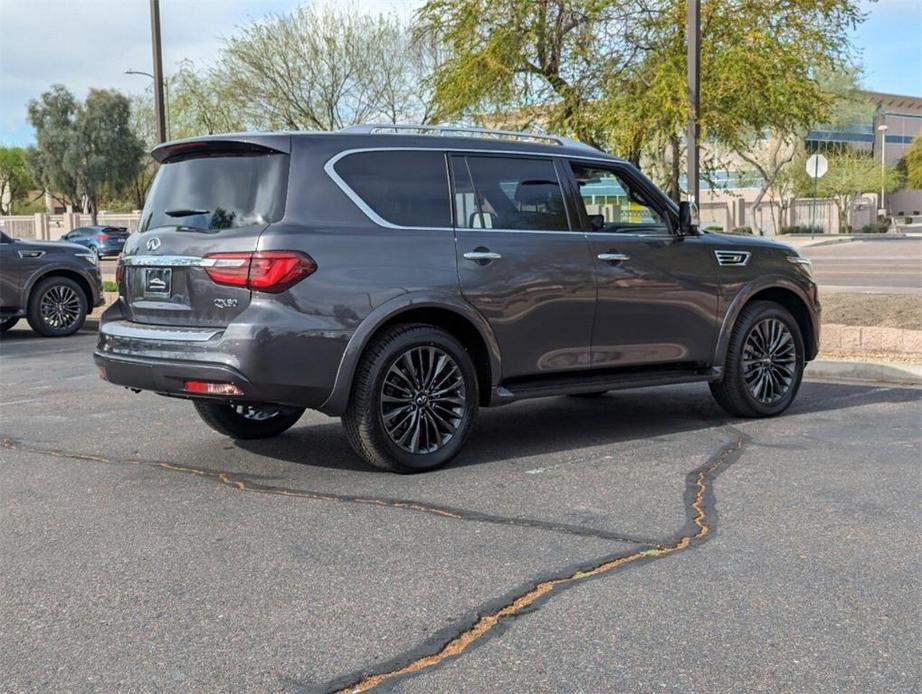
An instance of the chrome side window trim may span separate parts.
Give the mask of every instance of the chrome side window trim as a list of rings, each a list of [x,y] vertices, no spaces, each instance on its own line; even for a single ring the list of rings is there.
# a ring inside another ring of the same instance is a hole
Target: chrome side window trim
[[[330,178],[342,191],[372,222],[385,228],[400,230],[413,230],[454,231],[455,227],[408,226],[393,224],[380,216],[350,187],[335,170],[335,163],[352,154],[372,152],[433,151],[448,155],[453,154],[490,156],[495,155],[511,155],[535,158],[548,158],[559,157],[592,161],[609,165],[620,160],[594,156],[584,156],[565,153],[551,153],[514,150],[498,150],[473,148],[415,147],[382,147],[360,148],[344,150],[331,157],[324,165],[324,170]],[[546,232],[526,230],[503,230],[524,233],[574,233],[580,230],[572,229],[564,232]]]

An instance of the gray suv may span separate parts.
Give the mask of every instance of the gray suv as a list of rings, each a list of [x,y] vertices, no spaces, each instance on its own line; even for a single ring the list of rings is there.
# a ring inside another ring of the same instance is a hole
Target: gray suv
[[[692,225],[688,205],[675,205],[631,164],[566,138],[518,133],[411,126],[364,126],[334,133],[282,133],[215,136],[162,144],[152,154],[161,165],[143,211],[139,231],[128,239],[118,268],[120,298],[102,317],[95,359],[103,377],[115,384],[190,399],[207,425],[236,439],[275,436],[292,426],[307,407],[342,418],[352,448],[368,462],[389,471],[412,472],[436,468],[459,454],[479,408],[544,396],[596,396],[612,389],[706,381],[720,405],[734,416],[777,416],[790,405],[799,388],[805,363],[818,353],[819,307],[809,262],[788,246],[760,238],[704,233]]]
[[[42,242],[14,239],[0,231],[0,332],[6,332],[25,316],[34,331],[42,336],[59,337],[73,334],[81,328],[90,309],[103,304],[102,283],[97,256],[83,246],[64,242]]]

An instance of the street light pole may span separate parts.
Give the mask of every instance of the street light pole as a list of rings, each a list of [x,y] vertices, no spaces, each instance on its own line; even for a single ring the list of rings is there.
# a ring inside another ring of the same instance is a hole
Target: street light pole
[[[700,83],[700,0],[687,0],[687,25],[686,29],[687,49],[687,91],[689,111],[689,118],[687,130],[687,190],[690,203],[697,206],[700,186],[699,165],[699,149],[698,145],[699,129],[700,97],[699,91]]]
[[[166,124],[164,105],[164,100],[160,22],[159,0],[150,0],[151,27],[153,58],[154,102],[156,118],[157,143],[163,143],[166,139]]]
[[[885,161],[886,133],[889,127],[885,124],[881,124],[877,129],[881,134],[881,188],[878,215],[886,215],[885,196]]]

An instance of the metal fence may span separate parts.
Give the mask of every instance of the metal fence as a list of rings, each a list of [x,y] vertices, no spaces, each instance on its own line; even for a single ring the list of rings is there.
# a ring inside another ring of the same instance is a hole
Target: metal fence
[[[0,226],[7,235],[16,238],[38,240],[57,240],[67,233],[78,227],[91,225],[91,215],[79,213],[68,213],[56,215],[51,215],[43,213],[37,213],[33,215],[21,215],[0,217]],[[131,232],[136,231],[140,218],[140,213],[99,213],[97,223],[98,225],[125,227]]]

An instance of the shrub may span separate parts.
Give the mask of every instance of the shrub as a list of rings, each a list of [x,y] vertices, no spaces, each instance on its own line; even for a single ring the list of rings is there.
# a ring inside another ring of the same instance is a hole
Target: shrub
[[[795,225],[791,226],[786,226],[782,227],[780,233],[783,234],[822,234],[826,232],[822,227],[813,225],[815,226],[805,225],[806,226]]]
[[[705,231],[718,232],[722,232],[724,228],[720,225],[712,224],[704,227]]]
[[[732,233],[737,234],[747,234],[752,235],[754,230],[749,226],[739,226],[741,227],[736,227],[732,229]]]
[[[889,228],[889,222],[879,221],[877,222],[873,222],[865,225],[860,229],[860,233],[866,234],[877,233],[886,233]]]

